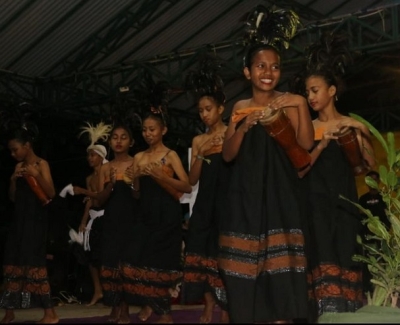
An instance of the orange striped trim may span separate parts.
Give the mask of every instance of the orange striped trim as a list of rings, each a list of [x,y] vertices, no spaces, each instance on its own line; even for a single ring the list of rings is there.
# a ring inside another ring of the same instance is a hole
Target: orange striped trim
[[[5,280],[4,287],[5,291],[13,292],[26,291],[34,294],[41,295],[46,295],[50,294],[50,285],[48,279],[48,275],[46,267],[16,266],[11,265],[7,265],[3,267]]]
[[[362,271],[355,271],[345,270],[334,264],[323,264],[325,265],[320,265],[312,271],[311,284],[313,287],[313,291],[308,295],[317,300],[321,300],[329,298],[343,298],[349,301],[362,301]],[[357,287],[358,283],[360,288],[355,289],[352,287]]]
[[[169,271],[146,269],[137,267],[133,267],[129,265],[125,265],[121,267],[122,273],[124,277],[131,279],[135,281],[140,281],[142,280],[151,281],[155,283],[161,283],[165,284],[167,282],[174,282],[182,277],[182,272],[176,271]]]
[[[298,268],[302,269],[306,267],[307,261],[304,256],[290,256],[286,255],[268,259],[264,261],[261,261],[257,264],[234,260],[221,258],[218,262],[219,262],[219,267],[226,272],[236,273],[244,275],[251,277],[254,277],[264,272],[270,272],[279,271],[280,269],[289,268],[293,269]]]
[[[116,180],[124,180],[124,175],[123,173],[120,173],[116,174]],[[110,183],[110,178],[108,177],[106,177],[104,181],[104,184],[108,183],[109,181]]]
[[[265,239],[261,240],[252,240],[235,237],[228,236],[224,235],[220,235],[219,240],[220,246],[224,247],[228,247],[244,251],[257,252],[265,249],[268,247],[283,245],[291,246],[293,245],[300,246],[304,246],[304,236],[301,234],[284,233],[268,235]]]
[[[265,107],[245,107],[247,108],[238,109],[235,111],[233,113],[231,117],[232,122],[235,123],[239,122],[250,114],[255,111],[259,111],[264,110],[267,108]]]

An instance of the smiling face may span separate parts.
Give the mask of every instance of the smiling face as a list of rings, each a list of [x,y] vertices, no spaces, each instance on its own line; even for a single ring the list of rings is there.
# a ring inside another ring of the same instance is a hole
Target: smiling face
[[[159,119],[151,116],[149,116],[143,121],[142,132],[143,137],[147,144],[150,146],[160,143],[162,140],[163,135],[166,133],[167,129],[162,123]]]
[[[309,104],[312,109],[317,112],[322,110],[332,103],[336,94],[336,87],[333,85],[330,86],[322,76],[311,76],[306,79],[306,96]]]
[[[275,50],[271,49],[263,49],[253,54],[250,67],[244,67],[244,73],[247,79],[251,80],[253,87],[254,88],[265,91],[273,90],[277,85],[279,81],[281,75],[280,66],[280,58],[278,54]]]
[[[223,106],[218,106],[214,98],[213,98],[209,96],[205,96],[201,97],[198,104],[199,114],[201,119],[205,125],[209,127],[215,124],[221,119],[221,115],[223,111]]]
[[[112,131],[110,139],[110,146],[114,153],[121,153],[128,152],[129,148],[133,141],[130,136],[129,132],[125,129],[122,127],[118,127]]]

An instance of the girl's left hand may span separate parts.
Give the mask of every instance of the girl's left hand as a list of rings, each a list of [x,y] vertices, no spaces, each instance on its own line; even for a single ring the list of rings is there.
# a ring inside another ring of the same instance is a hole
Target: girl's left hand
[[[340,129],[340,133],[344,133],[345,132],[350,128],[354,128],[358,129],[362,132],[366,134],[368,134],[368,128],[362,123],[358,121],[351,117],[345,116],[341,118],[339,123],[337,124],[337,128]]]
[[[155,163],[151,163],[153,164],[149,164],[149,166],[147,166],[145,170],[147,174],[155,178],[161,178],[163,175],[161,164]]]
[[[273,100],[268,106],[272,109],[274,110],[281,109],[285,107],[298,107],[303,104],[305,104],[305,98],[299,95],[294,94],[286,92]]]

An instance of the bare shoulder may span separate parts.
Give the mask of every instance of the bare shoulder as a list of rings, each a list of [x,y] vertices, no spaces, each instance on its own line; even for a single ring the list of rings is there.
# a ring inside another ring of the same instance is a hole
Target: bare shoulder
[[[169,157],[175,159],[177,158],[180,159],[176,151],[175,151],[171,149],[168,154]]]
[[[202,134],[195,136],[192,141],[193,147],[198,144],[202,143],[207,136],[206,134]]]
[[[144,151],[139,151],[141,152],[136,153],[133,158],[135,159],[133,160],[139,160],[143,157],[144,153]]]
[[[100,171],[103,172],[104,170],[104,172],[109,170],[111,165],[110,166],[110,162],[106,162],[108,163],[103,164],[101,167]]]
[[[245,99],[237,101],[234,105],[232,111],[233,112],[239,109],[250,107],[251,98],[247,99]]]
[[[42,158],[38,158],[37,164],[40,166],[48,166],[48,162],[44,159]]]
[[[37,165],[40,171],[49,170],[50,168],[49,164],[48,163],[45,159],[39,158],[38,163],[37,161]]]

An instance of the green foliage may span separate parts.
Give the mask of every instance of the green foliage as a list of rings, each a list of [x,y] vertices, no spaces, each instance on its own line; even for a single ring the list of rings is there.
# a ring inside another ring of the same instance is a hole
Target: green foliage
[[[375,188],[379,190],[386,205],[386,213],[391,225],[391,229],[387,229],[377,216],[373,216],[369,210],[364,208],[358,204],[353,202],[352,203],[365,213],[366,217],[362,222],[367,225],[372,234],[364,239],[360,237],[357,238],[358,243],[361,244],[364,250],[364,255],[355,255],[353,259],[367,264],[372,276],[372,282],[374,286],[373,294],[368,293],[368,304],[379,306],[396,306],[397,298],[400,288],[400,185],[399,171],[400,165],[400,151],[396,149],[394,134],[388,131],[386,141],[377,129],[373,127],[370,123],[361,117],[355,114],[350,114],[350,116],[367,126],[370,131],[381,144],[386,153],[387,164],[378,166],[379,176],[383,187],[379,187],[375,180],[368,176],[365,177],[365,181],[368,186]],[[369,238],[374,240],[368,243]]]

